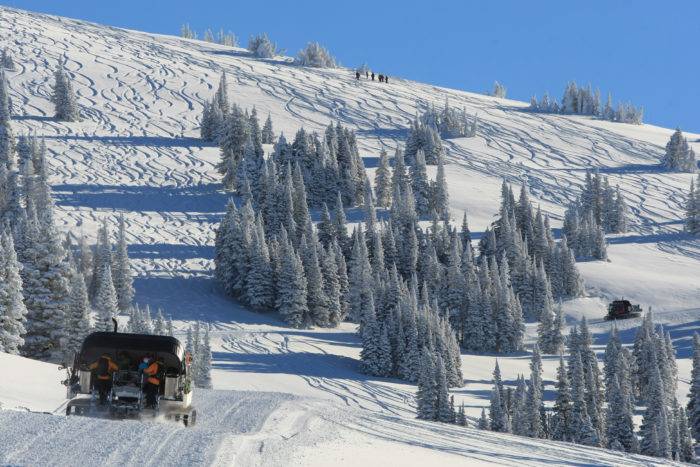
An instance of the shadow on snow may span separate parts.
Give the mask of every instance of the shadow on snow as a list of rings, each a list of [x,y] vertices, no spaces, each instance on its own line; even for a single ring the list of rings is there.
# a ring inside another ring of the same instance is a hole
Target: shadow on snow
[[[174,212],[192,213],[192,217],[203,222],[218,222],[220,215],[224,210],[228,195],[221,191],[221,184],[203,184],[185,187],[165,186],[156,187],[152,186],[95,185],[85,184],[61,184],[52,186],[57,204],[63,206],[81,206],[96,209],[110,209],[135,211]]]

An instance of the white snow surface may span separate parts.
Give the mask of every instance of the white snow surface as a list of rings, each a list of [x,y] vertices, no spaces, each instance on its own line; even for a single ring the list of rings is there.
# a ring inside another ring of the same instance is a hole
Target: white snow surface
[[[571,324],[584,315],[591,321],[598,351],[603,349],[610,326],[601,320],[607,300],[621,295],[652,309],[671,332],[679,355],[679,397],[688,392],[690,340],[700,318],[700,242],[683,234],[680,218],[691,175],[663,173],[657,163],[672,130],[599,121],[585,117],[532,114],[524,103],[432,86],[391,77],[390,85],[356,80],[348,69],[322,70],[292,66],[288,60],[255,60],[246,51],[203,42],[136,32],[0,7],[0,31],[19,68],[8,74],[17,116],[12,123],[15,134],[34,132],[47,140],[53,187],[63,228],[72,234],[94,237],[98,223],[123,213],[136,273],[137,303],[162,308],[175,319],[180,333],[195,319],[213,324],[214,391],[197,391],[198,425],[189,429],[159,421],[117,421],[63,416],[64,388],[58,383],[66,376],[54,366],[0,353],[0,464],[18,465],[558,465],[653,465],[661,460],[414,420],[415,387],[395,380],[366,377],[359,372],[359,343],[353,325],[344,323],[337,329],[294,330],[284,327],[275,316],[252,313],[222,295],[211,275],[214,231],[227,199],[214,168],[219,150],[198,140],[198,121],[204,101],[211,97],[223,69],[228,73],[230,98],[247,109],[255,106],[263,120],[270,112],[276,129],[291,138],[299,127],[319,131],[335,120],[355,130],[366,165],[372,173],[382,146],[390,151],[405,138],[407,125],[421,107],[446,102],[480,116],[480,130],[477,138],[446,140],[451,207],[456,221],[466,209],[477,238],[498,211],[500,182],[504,179],[516,185],[527,181],[533,200],[553,216],[557,228],[566,204],[576,196],[586,168],[597,167],[623,190],[635,219],[630,234],[609,237],[611,262],[580,263],[590,296],[563,304]],[[495,356],[462,355],[465,387],[454,391],[457,403],[465,402],[469,417],[476,417],[488,402]],[[50,99],[53,66],[65,58],[84,118],[78,123],[55,122]],[[528,373],[529,354],[498,357],[506,383],[513,383],[518,373]],[[556,358],[545,357],[546,398],[552,400]],[[620,323],[624,340],[632,341],[636,321]],[[699,135],[687,134],[697,153]]]

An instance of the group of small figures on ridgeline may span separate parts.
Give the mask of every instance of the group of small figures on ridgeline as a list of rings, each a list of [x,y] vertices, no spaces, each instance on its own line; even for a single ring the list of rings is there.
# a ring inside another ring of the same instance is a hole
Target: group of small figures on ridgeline
[[[389,80],[387,75],[381,74],[375,75],[375,73],[368,70],[365,70],[364,72],[366,79],[370,79],[370,77],[373,82],[374,81],[376,75],[378,78],[379,82],[388,83],[388,79]],[[361,78],[362,72],[358,69],[355,74],[357,80],[359,81]]]

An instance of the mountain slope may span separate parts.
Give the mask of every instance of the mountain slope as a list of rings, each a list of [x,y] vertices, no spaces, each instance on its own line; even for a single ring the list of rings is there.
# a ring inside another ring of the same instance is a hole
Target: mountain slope
[[[598,121],[583,117],[531,114],[523,103],[425,85],[392,77],[389,85],[356,80],[349,70],[319,70],[296,67],[283,60],[256,60],[244,51],[196,41],[147,34],[0,7],[0,32],[15,57],[19,71],[9,74],[11,92],[18,115],[12,122],[15,134],[34,132],[47,140],[60,221],[71,234],[93,236],[101,219],[114,220],[117,212],[125,214],[130,252],[137,270],[137,302],[166,309],[181,330],[194,318],[213,323],[216,395],[202,391],[202,402],[209,408],[188,449],[198,449],[197,435],[207,439],[203,454],[185,461],[284,464],[292,459],[305,464],[333,458],[316,457],[314,442],[325,447],[323,456],[344,455],[347,463],[391,449],[407,451],[406,460],[489,462],[489,455],[499,456],[502,463],[590,462],[594,459],[616,465],[638,462],[632,458],[576,447],[503,436],[413,421],[413,385],[365,377],[357,372],[358,342],[349,323],[336,330],[289,330],[273,317],[249,312],[220,294],[211,276],[213,234],[227,197],[221,190],[215,168],[219,150],[198,140],[198,120],[204,101],[212,95],[222,70],[227,72],[231,99],[245,108],[256,107],[260,116],[270,113],[276,129],[291,137],[299,127],[319,131],[336,120],[356,130],[366,165],[372,170],[381,147],[393,148],[405,138],[408,123],[424,105],[449,103],[480,115],[479,137],[446,141],[451,204],[456,220],[468,209],[472,230],[482,232],[497,211],[501,179],[517,184],[526,180],[535,201],[556,218],[576,195],[586,168],[597,167],[622,187],[636,220],[632,234],[610,238],[610,263],[594,262],[580,265],[594,297],[565,304],[570,315],[601,318],[604,298],[621,295],[658,309],[661,320],[678,325],[671,330],[678,346],[684,349],[699,317],[700,243],[680,233],[679,214],[691,176],[662,173],[656,165],[671,130]],[[160,426],[129,424],[129,429],[101,420],[68,420],[40,414],[0,413],[9,424],[25,427],[16,436],[39,435],[48,454],[15,450],[0,462],[42,464],[55,452],[57,463],[73,461],[72,454],[56,453],[78,432],[110,430],[117,438],[130,429],[145,436],[177,436]],[[49,100],[53,66],[65,58],[84,117],[80,123],[62,123],[52,120],[53,107]],[[455,394],[475,417],[487,403],[493,357],[464,356],[466,387]],[[258,434],[242,439],[236,423],[215,428],[217,406],[234,406],[250,394],[235,391],[277,391],[287,396],[262,395],[251,407],[266,407],[249,430]],[[506,380],[528,370],[526,356],[500,359]],[[62,432],[57,439],[32,430],[46,416],[47,430]],[[127,445],[113,458],[99,459],[130,463]],[[556,359],[547,359],[545,379],[550,387]],[[282,453],[256,452],[258,444],[278,445]],[[33,395],[29,401],[5,402],[7,408],[37,405]],[[601,345],[608,326],[593,322]],[[278,430],[271,421],[276,415],[285,419]],[[687,386],[682,380],[678,394],[684,396]],[[285,437],[294,435],[295,441],[284,447]],[[337,435],[318,440],[326,432]]]

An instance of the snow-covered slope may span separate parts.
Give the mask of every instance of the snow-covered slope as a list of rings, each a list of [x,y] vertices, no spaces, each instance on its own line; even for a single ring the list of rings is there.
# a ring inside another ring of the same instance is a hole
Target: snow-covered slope
[[[603,465],[628,466],[657,465],[654,460],[640,456],[625,456],[608,451],[436,424],[393,415],[384,415],[365,410],[339,407],[326,401],[276,392],[219,390],[200,390],[193,401],[203,415],[195,427],[187,428],[160,420],[118,421],[96,418],[59,416],[62,406],[57,407],[55,415],[17,410],[0,410],[0,464],[37,466],[54,465],[145,465],[149,466],[192,465],[326,466],[340,465],[511,465],[516,462],[523,465]],[[12,370],[16,373],[15,387],[23,387],[55,379],[56,366],[40,365],[17,356],[11,361],[0,355],[3,370]],[[10,389],[26,405],[48,403],[40,394]],[[20,368],[24,365],[30,366],[34,378]],[[9,386],[0,386],[4,393]]]
[[[40,465],[48,463],[74,464],[88,432],[105,433],[111,444],[99,448],[94,460],[117,463],[143,462],[148,440],[156,439],[164,463],[290,464],[379,463],[388,452],[401,452],[402,463],[512,463],[631,464],[641,461],[601,451],[503,436],[413,420],[413,385],[361,376],[356,363],[359,349],[353,326],[345,323],[337,330],[291,330],[272,317],[251,313],[220,294],[211,276],[213,232],[225,202],[214,167],[219,151],[198,140],[198,119],[205,99],[209,99],[222,71],[228,73],[230,97],[243,107],[256,107],[260,115],[271,114],[276,130],[292,136],[299,127],[317,131],[336,119],[356,130],[366,165],[372,170],[382,145],[390,149],[405,138],[407,125],[421,106],[448,102],[480,116],[479,137],[446,141],[451,204],[455,219],[468,209],[472,230],[482,232],[497,211],[499,186],[503,178],[513,183],[527,182],[536,201],[556,218],[577,193],[585,168],[597,167],[624,190],[636,219],[631,234],[610,238],[610,263],[595,262],[579,265],[594,297],[566,304],[569,315],[601,318],[606,297],[621,295],[654,307],[670,327],[682,357],[687,357],[688,339],[700,314],[700,243],[682,234],[679,217],[690,176],[660,172],[656,164],[671,131],[647,125],[637,126],[596,121],[584,117],[531,114],[524,104],[392,78],[389,85],[356,80],[349,70],[319,70],[296,67],[283,60],[255,60],[244,51],[206,43],[100,26],[78,21],[0,8],[0,34],[14,55],[19,70],[8,75],[18,117],[12,122],[15,134],[33,132],[47,140],[55,196],[66,231],[93,236],[99,221],[123,212],[137,272],[137,302],[166,309],[181,329],[192,319],[206,320],[214,324],[215,392],[200,392],[201,424],[191,432],[155,423],[110,422],[0,411],[1,428],[0,439],[15,448],[0,452],[0,463]],[[55,409],[57,370],[50,365],[52,376],[44,380],[18,379],[14,386],[0,379],[0,400],[6,408],[21,407],[42,411]],[[84,117],[80,123],[62,123],[52,120],[53,107],[49,100],[52,69],[60,58],[66,60]],[[487,403],[493,357],[463,356],[466,387],[455,393],[474,417]],[[527,355],[500,359],[506,381],[527,368]],[[27,378],[34,363],[2,359],[23,378]],[[18,386],[47,387],[14,399]],[[689,372],[682,361],[680,393],[685,394]],[[593,322],[601,345],[608,326]],[[545,377],[551,385],[555,362],[547,361]],[[26,438],[41,444],[28,449]],[[253,393],[244,391],[274,391],[285,394]],[[169,455],[168,446],[185,457]]]

